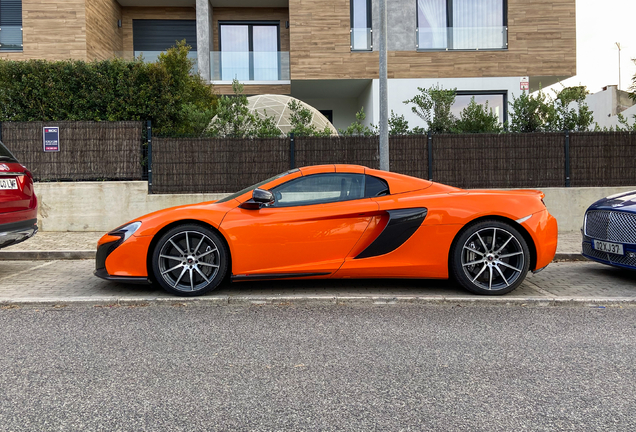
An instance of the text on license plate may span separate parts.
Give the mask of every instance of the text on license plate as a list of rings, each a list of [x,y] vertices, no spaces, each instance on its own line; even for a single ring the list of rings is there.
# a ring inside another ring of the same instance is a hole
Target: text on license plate
[[[619,244],[602,241],[594,240],[594,249],[605,252],[620,255],[624,255],[623,246],[622,244]]]
[[[10,179],[0,179],[0,190],[13,189],[18,189],[16,179],[8,178]]]

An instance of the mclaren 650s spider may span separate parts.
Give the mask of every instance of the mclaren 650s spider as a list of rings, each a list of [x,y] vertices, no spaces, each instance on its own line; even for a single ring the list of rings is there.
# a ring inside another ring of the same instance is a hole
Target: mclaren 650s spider
[[[520,285],[529,271],[540,271],[553,260],[557,245],[557,221],[548,212],[542,200],[543,193],[533,190],[496,191],[490,190],[464,190],[409,176],[352,165],[322,165],[290,170],[217,201],[174,207],[140,217],[104,235],[98,242],[95,274],[105,279],[124,282],[155,283],[175,295],[192,296],[210,292],[226,281],[315,278],[392,278],[453,279],[467,290],[477,294],[496,295],[508,293]]]

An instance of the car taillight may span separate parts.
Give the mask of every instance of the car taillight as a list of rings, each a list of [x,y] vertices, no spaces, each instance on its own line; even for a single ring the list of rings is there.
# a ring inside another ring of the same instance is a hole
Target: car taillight
[[[25,168],[25,173],[33,182],[34,180],[34,178],[32,174],[29,170]]]

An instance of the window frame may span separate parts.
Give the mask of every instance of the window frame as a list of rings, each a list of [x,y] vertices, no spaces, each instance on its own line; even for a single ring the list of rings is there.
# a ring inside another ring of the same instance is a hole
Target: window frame
[[[369,47],[365,49],[354,49],[353,44],[350,45],[351,52],[366,52],[373,51],[373,36],[372,29],[373,31],[372,18],[372,8],[373,4],[372,0],[366,0],[367,8],[367,27],[365,28],[369,28],[371,32],[371,42]],[[350,34],[352,34],[354,27],[354,0],[350,0]]]
[[[20,7],[20,25],[21,39],[20,48],[3,48],[0,43],[0,52],[8,53],[13,52],[23,52],[24,48],[23,44],[24,42],[23,27],[24,26],[23,19],[24,10],[23,9],[23,4],[22,0],[19,1]],[[0,21],[1,19],[1,12],[2,8],[1,4],[6,0],[0,0]],[[2,31],[0,25],[0,32]],[[18,3],[17,1],[14,3]]]
[[[453,36],[451,31],[447,35],[447,48],[419,48],[419,36],[417,32],[419,31],[419,4],[418,0],[415,0],[416,6],[416,52],[428,52],[451,51],[458,52],[465,51],[469,52],[480,51],[507,51],[509,46],[508,41],[508,35],[506,31],[506,44],[505,48],[486,48],[464,49],[466,48],[458,49],[452,48],[453,44]],[[446,22],[447,28],[453,28],[453,4],[454,0],[446,0]],[[502,0],[503,13],[502,18],[502,27],[508,28],[508,0]]]
[[[491,96],[496,96],[503,95],[503,105],[502,122],[502,126],[504,126],[508,119],[508,91],[506,90],[457,90],[456,93],[457,96],[484,96],[482,95]]]

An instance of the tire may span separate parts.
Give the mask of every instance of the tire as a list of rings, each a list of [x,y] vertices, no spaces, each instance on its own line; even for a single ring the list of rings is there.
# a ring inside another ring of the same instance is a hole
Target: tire
[[[229,254],[225,242],[218,234],[203,226],[192,224],[175,226],[160,237],[154,249],[152,256],[152,270],[155,282],[168,292],[180,296],[197,296],[210,292],[219,287],[225,276],[228,268]]]
[[[451,260],[450,267],[452,276],[467,290],[477,294],[488,295],[500,295],[508,293],[515,289],[522,283],[526,276],[530,265],[530,252],[526,241],[523,236],[516,228],[509,224],[495,220],[485,220],[464,228],[457,239],[451,252]],[[495,237],[494,248],[492,238]]]

